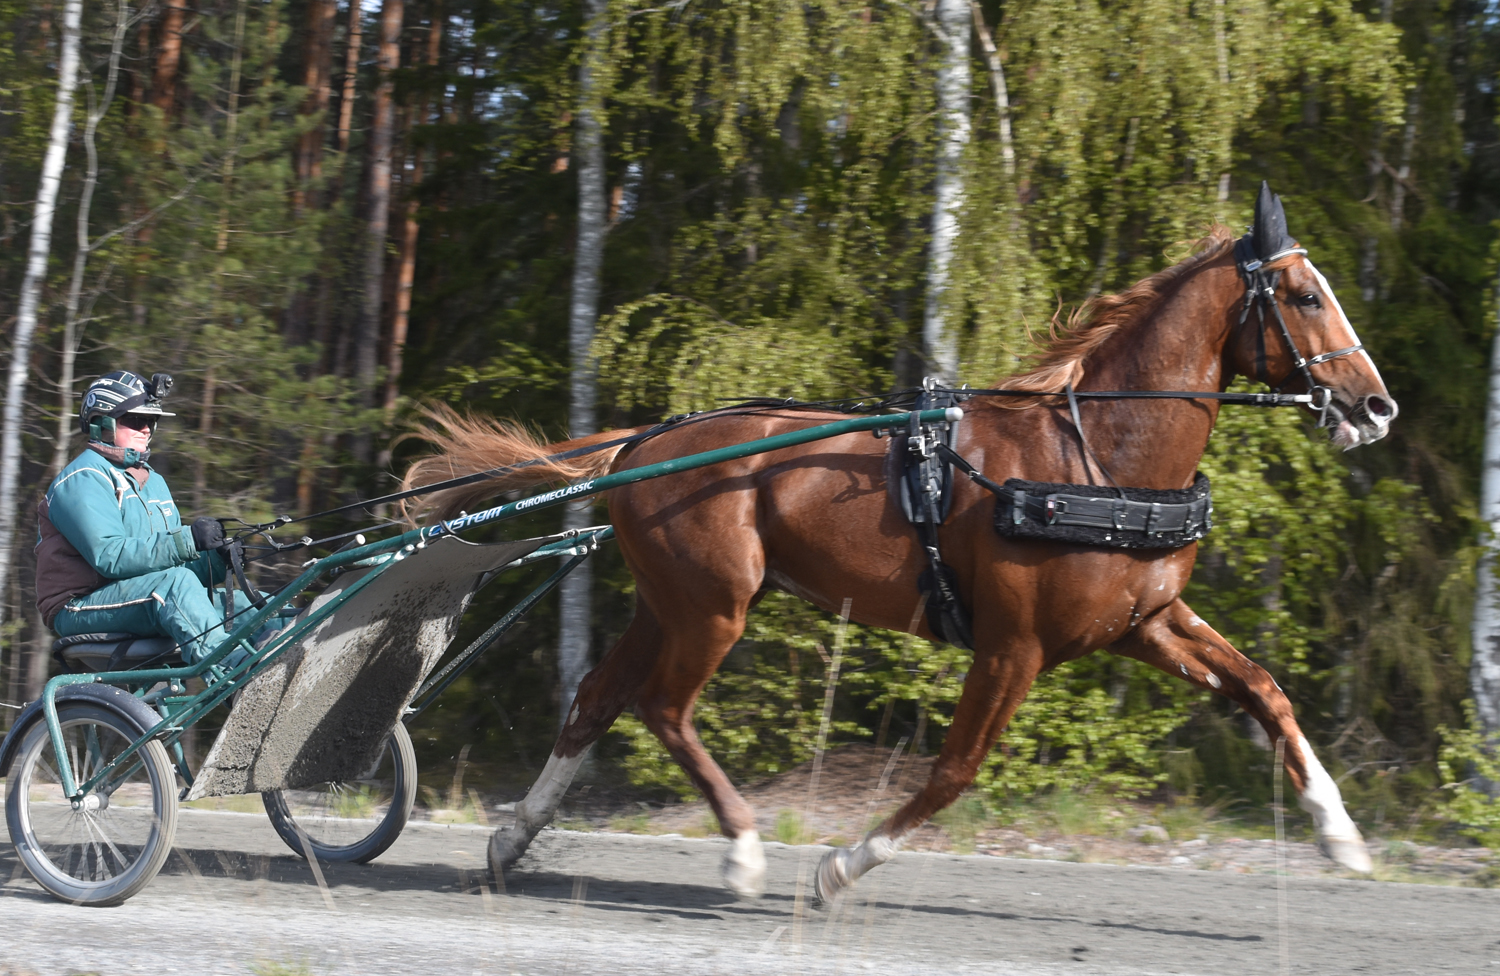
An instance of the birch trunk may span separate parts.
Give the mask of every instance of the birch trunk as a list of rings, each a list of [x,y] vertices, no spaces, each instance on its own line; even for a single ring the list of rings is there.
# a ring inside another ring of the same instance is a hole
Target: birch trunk
[[[1413,89],[1408,101],[1406,122],[1403,133],[1399,168],[1394,175],[1392,200],[1390,214],[1390,222],[1392,229],[1399,232],[1402,228],[1404,217],[1404,205],[1407,189],[1411,174],[1411,162],[1413,154],[1421,96],[1421,89],[1420,85]]]
[[[377,371],[391,190],[392,136],[394,125],[394,73],[399,67],[400,52],[399,43],[403,17],[403,0],[383,0],[378,63],[379,75],[372,120],[369,195],[369,219],[365,244],[364,293],[354,353],[356,382],[364,407],[375,405]],[[370,462],[370,436],[362,433],[355,440],[355,457],[362,463]]]
[[[931,239],[928,257],[923,342],[929,371],[948,384],[957,380],[959,355],[957,334],[949,320],[951,267],[959,229],[959,211],[965,194],[961,165],[971,130],[969,42],[970,12],[967,0],[936,0],[935,28],[942,48],[936,82],[938,111],[936,164]]]
[[[72,120],[74,96],[78,78],[82,0],[66,0],[59,63],[59,87],[33,217],[27,263],[20,294],[4,408],[3,432],[0,436],[0,595],[9,595],[12,581],[24,407],[29,376],[31,344],[36,330],[41,293],[47,270],[52,227]],[[9,601],[0,600],[0,625],[4,620]]]
[[[1500,551],[1500,331],[1497,331],[1492,348],[1481,486],[1480,515],[1487,535],[1478,567],[1472,637],[1471,689],[1482,728],[1487,733],[1500,732],[1500,598],[1496,584],[1496,553]],[[1497,297],[1500,297],[1500,281],[1497,281]]]
[[[996,105],[999,137],[1003,169],[1007,176],[1013,178],[1015,174],[1015,158],[1008,90],[1002,60],[991,33],[984,20],[982,10],[978,0],[969,0],[975,29],[985,56]]]
[[[569,318],[570,375],[569,434],[574,438],[595,432],[596,426],[597,364],[590,353],[598,314],[600,273],[606,229],[605,163],[601,120],[603,101],[599,77],[606,51],[606,0],[584,0],[587,23],[584,54],[579,71],[579,97],[574,146],[578,177],[578,224]],[[566,725],[577,689],[590,663],[592,564],[585,562],[560,584],[560,622],[558,650],[560,723]],[[585,499],[568,504],[564,518],[564,528],[580,528],[591,523],[592,505]]]
[[[77,350],[80,339],[79,331],[85,323],[79,317],[83,283],[92,249],[90,224],[92,200],[97,186],[99,169],[96,135],[99,123],[107,113],[116,90],[124,40],[129,21],[129,10],[125,3],[121,1],[110,54],[105,90],[97,104],[92,104],[92,86],[83,140],[87,158],[87,169],[80,197],[77,219],[77,243],[71,281],[66,301],[64,335],[61,349],[59,385],[60,407],[52,461],[48,480],[57,475],[67,463],[75,420],[73,388]]]

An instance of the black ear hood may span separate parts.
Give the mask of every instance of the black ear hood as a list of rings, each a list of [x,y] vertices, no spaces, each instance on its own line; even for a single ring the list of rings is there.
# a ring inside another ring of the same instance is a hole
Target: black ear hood
[[[1271,192],[1268,182],[1262,181],[1254,212],[1254,220],[1250,235],[1255,256],[1263,263],[1267,263],[1298,249],[1296,240],[1288,233],[1285,213],[1280,197]]]

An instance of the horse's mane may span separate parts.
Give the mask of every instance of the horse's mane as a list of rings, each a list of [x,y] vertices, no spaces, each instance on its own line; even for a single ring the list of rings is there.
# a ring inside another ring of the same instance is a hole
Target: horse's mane
[[[1088,357],[1114,334],[1153,312],[1161,300],[1192,271],[1217,258],[1233,247],[1235,239],[1232,230],[1216,223],[1204,237],[1194,244],[1192,253],[1180,262],[1149,276],[1122,292],[1096,297],[1073,309],[1062,322],[1062,309],[1054,314],[1049,324],[1050,344],[1032,356],[1029,368],[996,384],[1008,390],[1033,390],[1039,393],[1060,391],[1069,383],[1078,384],[1083,378]],[[1040,401],[1029,398],[984,398],[994,406],[1013,409],[1028,407]]]

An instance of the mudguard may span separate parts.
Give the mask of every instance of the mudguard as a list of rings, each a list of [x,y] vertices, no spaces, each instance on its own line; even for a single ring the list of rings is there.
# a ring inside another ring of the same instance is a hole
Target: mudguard
[[[119,717],[135,729],[137,735],[143,735],[161,721],[161,716],[133,694],[116,686],[95,683],[68,685],[59,691],[56,701],[59,706],[67,702],[85,702],[105,708]],[[0,776],[8,776],[16,753],[25,736],[36,723],[44,722],[42,701],[38,699],[26,705],[0,746]]]

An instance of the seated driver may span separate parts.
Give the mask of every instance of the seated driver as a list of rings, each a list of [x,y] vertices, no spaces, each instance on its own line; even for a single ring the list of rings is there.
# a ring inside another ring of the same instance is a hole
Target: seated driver
[[[226,564],[217,550],[225,540],[221,523],[203,517],[184,527],[165,480],[148,465],[150,441],[159,418],[171,415],[161,405],[173,382],[168,374],[156,374],[148,381],[130,371],[115,371],[98,378],[85,392],[78,420],[89,444],[56,478],[38,507],[37,605],[45,622],[61,637],[110,632],[169,637],[178,643],[185,661],[196,662],[210,653],[225,637],[223,606],[215,606],[210,587],[226,578]],[[236,592],[236,612],[250,605],[245,593]]]

